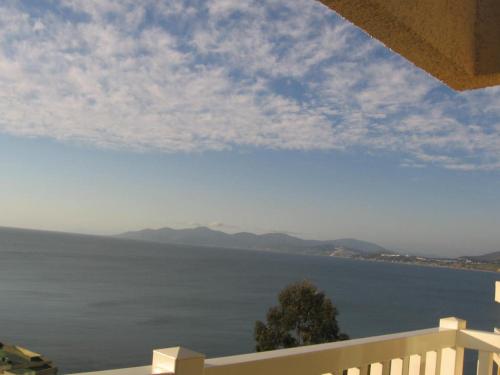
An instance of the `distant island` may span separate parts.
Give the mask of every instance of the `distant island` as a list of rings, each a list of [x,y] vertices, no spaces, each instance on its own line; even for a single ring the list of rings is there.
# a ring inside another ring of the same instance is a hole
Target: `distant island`
[[[223,248],[243,249],[282,252],[300,254],[327,256],[363,260],[410,264],[425,266],[479,270],[500,272],[500,252],[495,252],[479,256],[467,256],[456,258],[443,258],[420,256],[400,253],[386,249],[374,243],[350,238],[324,241],[316,240],[307,240],[281,233],[256,234],[248,232],[230,234],[205,227],[181,229],[166,228],[132,231],[120,234],[114,237],[152,242]]]

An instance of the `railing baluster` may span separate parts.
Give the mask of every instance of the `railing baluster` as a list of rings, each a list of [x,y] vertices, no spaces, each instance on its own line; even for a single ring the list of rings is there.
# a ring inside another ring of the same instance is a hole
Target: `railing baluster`
[[[349,368],[347,371],[347,375],[369,375],[369,365],[362,365],[364,366]]]
[[[478,356],[477,369],[477,375],[492,375],[493,361],[493,354],[490,352],[480,351]]]
[[[420,374],[420,370],[421,356],[417,354],[413,355],[412,354],[409,358],[409,369],[408,374],[411,375],[418,375]]]
[[[372,363],[370,366],[370,375],[383,375],[383,364],[379,362],[375,363]]]
[[[391,360],[390,373],[390,375],[403,375],[403,360],[399,358],[396,358]]]
[[[442,350],[437,350],[436,353],[436,360],[435,375],[441,375],[441,371],[442,355]]]
[[[435,351],[430,351],[426,353],[425,358],[426,356],[425,365],[425,375],[435,375],[437,374],[438,362],[438,353]]]
[[[441,359],[440,374],[443,375],[456,375],[455,372],[456,352],[454,348],[443,348],[441,352]]]

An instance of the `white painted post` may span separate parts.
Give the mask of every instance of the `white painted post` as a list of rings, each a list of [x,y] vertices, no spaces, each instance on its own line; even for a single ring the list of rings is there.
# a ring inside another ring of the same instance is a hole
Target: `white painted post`
[[[495,284],[495,301],[498,303],[500,303],[500,281],[496,281]],[[494,331],[495,333],[500,334],[500,329],[496,327],[495,326]],[[500,365],[499,368],[498,372],[500,373]]]
[[[456,346],[455,347],[445,348],[442,349],[441,354],[440,375],[463,375],[464,348]],[[440,319],[440,323],[439,327],[449,329],[461,330],[466,328],[466,321],[464,320],[453,317],[446,318]]]
[[[495,281],[495,302],[499,302],[500,304],[500,281]],[[497,375],[500,375],[500,358],[499,353],[493,353],[492,359],[497,365]],[[496,327],[492,330],[497,334],[500,334],[500,328]],[[479,368],[481,364],[481,366],[483,365],[479,362],[480,358],[478,358],[477,368],[477,372],[479,375]],[[483,358],[482,363],[483,363],[488,360],[487,358]],[[488,371],[488,367],[486,370],[482,369],[480,370],[483,371]]]
[[[153,350],[152,370],[152,374],[177,375],[202,375],[204,371],[204,364],[205,356],[201,354],[182,347],[172,347],[174,348],[159,349]]]
[[[496,302],[500,302],[500,281],[496,281],[495,284],[495,300]]]

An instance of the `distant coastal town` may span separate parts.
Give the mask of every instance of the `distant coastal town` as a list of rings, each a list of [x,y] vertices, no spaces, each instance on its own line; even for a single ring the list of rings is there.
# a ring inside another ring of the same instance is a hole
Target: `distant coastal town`
[[[361,260],[385,262],[403,264],[409,264],[421,266],[471,270],[495,272],[500,272],[500,263],[498,257],[500,257],[500,253],[493,253],[480,256],[468,256],[456,258],[438,258],[395,253],[391,252],[370,254],[357,252],[342,248],[338,248],[331,253],[330,256]]]

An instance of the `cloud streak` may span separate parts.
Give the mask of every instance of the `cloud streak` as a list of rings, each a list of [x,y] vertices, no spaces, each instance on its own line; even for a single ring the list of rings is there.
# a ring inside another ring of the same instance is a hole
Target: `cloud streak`
[[[167,152],[198,152],[249,147],[294,150],[331,150],[360,149],[366,152],[391,152],[406,166],[420,167],[431,164],[454,170],[500,170],[500,89],[489,89],[463,94],[453,93],[402,59],[394,55],[315,1],[259,1],[237,2],[226,0],[192,2],[184,1],[88,1],[52,2],[52,9],[42,5],[27,7],[11,0],[0,4],[0,132],[25,137],[47,137],[66,142],[82,142],[96,147]]]

